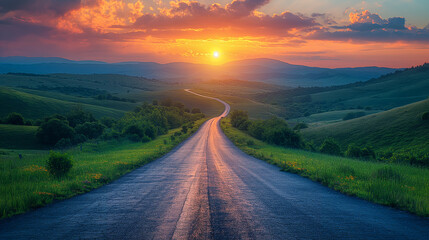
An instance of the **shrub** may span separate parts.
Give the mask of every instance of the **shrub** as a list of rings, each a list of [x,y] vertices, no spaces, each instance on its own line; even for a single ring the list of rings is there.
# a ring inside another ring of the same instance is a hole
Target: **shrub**
[[[359,112],[351,112],[346,114],[343,118],[344,121],[347,120],[353,119],[365,116],[366,114],[365,112],[361,111]]]
[[[51,151],[47,163],[46,167],[49,173],[53,176],[57,177],[61,177],[67,174],[71,169],[73,165],[72,162],[71,158],[65,153],[64,154],[62,153]]]
[[[25,123],[23,116],[20,114],[15,112],[11,112],[7,117],[5,123],[7,124],[20,125],[24,125],[24,121]]]
[[[143,138],[136,134],[130,134],[129,136],[128,134],[128,139],[134,142],[138,142]]]
[[[246,145],[248,146],[252,146],[256,143],[251,139],[248,139],[250,140],[247,140]]]
[[[98,137],[101,136],[105,128],[106,127],[102,124],[98,122],[85,122],[85,123],[77,125],[75,129],[77,133],[85,135],[88,139],[93,139]]]
[[[152,141],[151,140],[151,138],[145,135],[145,136],[142,137],[141,140],[143,143],[146,142]]]
[[[88,140],[88,139],[85,135],[81,134],[75,134],[71,140],[72,145],[73,144],[77,144],[82,143]]]
[[[237,110],[233,110],[235,111],[232,111],[231,116],[230,114],[231,122],[232,126],[241,130],[247,130],[250,123],[248,120],[248,115],[246,111]]]
[[[68,148],[72,146],[72,143],[70,139],[68,138],[64,138],[60,139],[55,145],[54,148],[57,149],[64,149]]]
[[[83,111],[81,106],[78,105],[66,116],[70,126],[74,128],[75,127],[80,124],[84,124],[86,122],[92,122],[96,121],[92,114],[87,112],[85,112]]]
[[[350,144],[347,149],[345,153],[346,156],[349,157],[356,158],[360,158],[362,154],[361,151],[361,150],[358,146],[354,144]]]
[[[198,108],[193,108],[191,111],[192,114],[199,113],[201,113],[201,110]]]
[[[422,114],[421,119],[427,121],[425,120],[429,120],[429,112],[426,112]]]
[[[114,118],[108,117],[102,117],[100,120],[100,122],[104,125],[109,128],[112,128],[116,121]]]
[[[181,131],[186,134],[188,130],[188,126],[187,125],[183,125]]]
[[[67,138],[72,139],[74,135],[75,134],[74,129],[69,126],[67,121],[62,120],[55,118],[53,118],[48,120],[48,121],[41,124],[37,131],[36,136],[41,143],[45,144],[52,145],[56,144],[59,140],[63,138]]]
[[[332,138],[327,138],[329,139],[325,139],[325,140],[322,144],[319,150],[322,153],[334,155],[341,155],[341,149],[338,143]]]

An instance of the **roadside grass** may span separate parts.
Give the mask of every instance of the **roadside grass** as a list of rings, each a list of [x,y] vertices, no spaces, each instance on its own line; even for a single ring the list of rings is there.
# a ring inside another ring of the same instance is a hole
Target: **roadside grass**
[[[295,173],[321,183],[331,188],[351,196],[355,196],[372,202],[393,207],[413,213],[422,216],[429,217],[429,169],[397,164],[388,164],[376,162],[372,162],[321,154],[302,150],[285,148],[268,144],[258,140],[239,130],[232,127],[228,119],[223,119],[221,125],[224,132],[233,143],[246,153],[271,164],[277,165],[284,171]]]
[[[144,143],[136,143],[125,140],[121,141],[95,141],[84,143],[81,151],[79,146],[65,151],[72,157],[73,167],[68,175],[59,180],[49,175],[45,167],[50,151],[34,150],[0,150],[0,219],[23,213],[32,209],[43,206],[55,200],[65,199],[92,190],[108,183],[133,170],[162,156],[167,153],[197,130],[206,119],[202,119],[195,122],[193,128],[189,129],[187,133],[178,135],[182,129],[171,130],[166,134],[158,137],[152,141]],[[18,158],[20,153],[23,159]]]

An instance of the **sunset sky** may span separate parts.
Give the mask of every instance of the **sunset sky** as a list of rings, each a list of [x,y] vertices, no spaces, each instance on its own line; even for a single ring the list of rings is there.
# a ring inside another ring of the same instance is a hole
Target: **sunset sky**
[[[429,62],[429,0],[385,0],[367,1],[345,0],[223,0],[177,1],[155,0],[0,0],[0,56],[61,57],[77,60],[98,60],[110,62],[129,61],[151,61],[163,63],[181,61],[198,63],[219,64],[234,60],[252,58],[272,58],[295,64],[325,67],[346,67],[369,66],[405,67]],[[213,55],[214,51],[220,55],[216,59]]]

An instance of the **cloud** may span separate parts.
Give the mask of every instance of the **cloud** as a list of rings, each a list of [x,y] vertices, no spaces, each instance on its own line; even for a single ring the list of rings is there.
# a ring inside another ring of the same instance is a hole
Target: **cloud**
[[[83,5],[93,5],[97,3],[97,0],[83,0],[85,1],[77,0],[2,0],[0,3],[0,13],[6,14],[13,13],[25,13],[33,15],[53,15],[58,16],[63,15],[68,12],[72,10],[80,8]]]
[[[172,30],[189,29],[204,29],[208,28],[215,29],[219,29],[224,32],[226,27],[245,34],[252,35],[256,33],[268,35],[277,34],[284,36],[288,35],[288,31],[295,29],[303,29],[319,25],[314,18],[292,13],[287,11],[280,14],[269,15],[255,11],[269,2],[268,0],[235,0],[223,7],[218,4],[214,4],[206,6],[196,1],[188,1],[172,2],[170,8],[161,10],[159,14],[145,14],[137,19],[133,27],[137,29],[152,30],[164,30],[168,29]]]
[[[361,42],[361,41],[390,42],[406,41],[415,42],[429,42],[429,29],[421,29],[414,27],[405,27],[405,18],[401,17],[395,17],[384,19],[377,14],[373,14],[367,10],[360,12],[354,12],[349,14],[349,18],[350,24],[342,26],[329,26],[313,32],[306,38],[311,39]]]

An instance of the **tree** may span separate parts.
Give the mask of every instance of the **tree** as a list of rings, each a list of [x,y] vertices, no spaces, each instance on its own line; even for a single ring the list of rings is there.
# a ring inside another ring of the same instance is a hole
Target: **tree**
[[[89,139],[93,139],[98,137],[102,135],[105,128],[106,127],[102,124],[98,122],[85,122],[85,123],[77,125],[75,129],[77,133],[84,135]]]
[[[96,121],[92,114],[87,112],[84,112],[81,106],[79,105],[78,105],[66,116],[70,126],[74,128],[75,127],[80,124],[82,124],[86,122],[92,122]]]
[[[332,138],[327,138],[329,139],[325,139],[325,140],[322,144],[319,150],[320,150],[321,153],[329,154],[334,155],[341,155],[341,149],[338,143]]]
[[[14,112],[13,112],[9,114],[6,119],[6,124],[20,125],[24,125],[25,122],[23,116],[21,114]]]
[[[235,111],[232,111],[231,116],[230,114],[231,122],[232,126],[241,130],[247,130],[249,126],[250,122],[248,120],[248,115],[246,111],[237,110],[233,110]]]
[[[59,140],[63,138],[67,138],[72,139],[75,133],[74,129],[69,126],[67,121],[61,120],[56,118],[52,118],[47,121],[48,122],[43,122],[37,131],[36,136],[41,143],[45,144],[52,145],[56,144]]]

